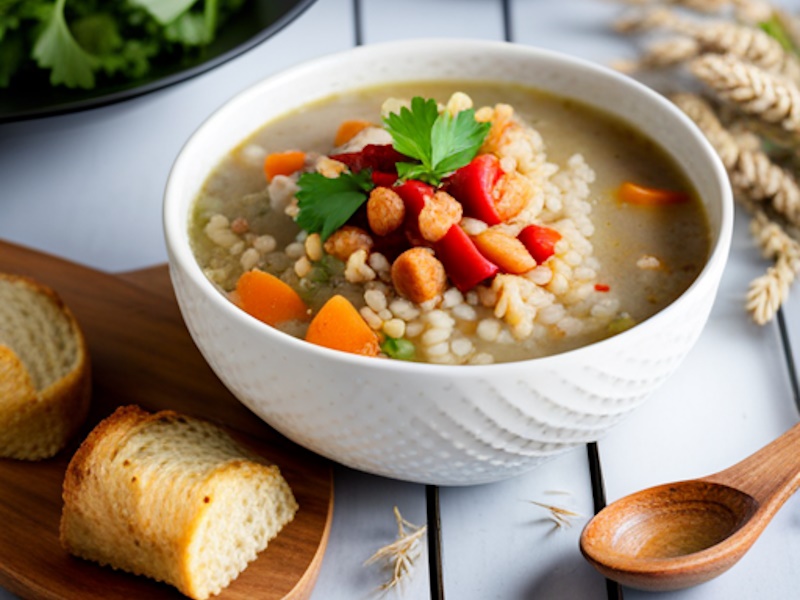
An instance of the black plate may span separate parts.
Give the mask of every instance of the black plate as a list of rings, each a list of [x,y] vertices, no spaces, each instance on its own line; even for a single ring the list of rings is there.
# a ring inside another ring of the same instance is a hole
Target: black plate
[[[99,85],[91,90],[71,89],[61,86],[51,87],[45,77],[19,81],[15,81],[15,86],[0,93],[0,123],[54,115],[88,109],[132,98],[190,78],[216,67],[250,49],[274,34],[296,18],[316,0],[251,0],[226,22],[214,41],[206,48],[201,56],[176,65],[153,68],[146,77],[103,86]]]

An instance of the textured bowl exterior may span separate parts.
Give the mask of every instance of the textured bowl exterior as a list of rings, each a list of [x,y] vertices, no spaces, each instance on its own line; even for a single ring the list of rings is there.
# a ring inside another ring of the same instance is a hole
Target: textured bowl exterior
[[[171,274],[181,311],[196,344],[222,381],[242,403],[280,432],[301,445],[348,466],[379,475],[423,483],[465,485],[496,481],[517,475],[568,449],[600,438],[638,406],[673,373],[698,338],[710,312],[727,257],[733,220],[733,203],[723,166],[697,129],[665,99],[628,78],[593,64],[550,52],[505,43],[459,40],[416,40],[363,47],[308,63],[266,80],[240,94],[214,114],[191,138],[173,166],[165,195],[164,222]],[[382,83],[442,79],[516,82],[580,100],[619,116],[659,142],[688,174],[705,203],[712,231],[712,254],[698,279],[678,300],[655,316],[620,335],[580,349],[547,358],[486,366],[447,366],[372,359],[316,347],[272,329],[234,307],[205,279],[190,250],[187,228],[190,205],[208,173],[228,151],[263,124],[296,107],[339,92]]]

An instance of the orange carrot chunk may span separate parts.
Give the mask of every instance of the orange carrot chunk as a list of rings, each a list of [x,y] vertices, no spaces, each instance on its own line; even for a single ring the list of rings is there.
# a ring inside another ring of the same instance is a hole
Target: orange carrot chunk
[[[252,270],[242,274],[238,280],[236,288],[241,308],[250,315],[272,326],[284,322],[292,320],[307,320],[309,313],[306,304],[290,286],[272,274],[258,270]]]
[[[306,334],[306,341],[329,348],[367,356],[377,356],[380,350],[378,336],[367,324],[357,310],[347,299],[340,295],[335,295],[326,302],[312,320]]]
[[[623,202],[641,205],[659,205],[683,203],[690,199],[689,194],[685,192],[658,188],[651,188],[628,182],[624,182],[620,187],[618,191],[618,198]]]
[[[303,151],[289,151],[272,153],[267,155],[264,162],[264,171],[267,181],[271,181],[276,175],[289,175],[303,168],[305,163],[306,154]]]
[[[334,138],[334,146],[340,146],[348,142],[361,131],[371,125],[370,121],[360,120],[349,120],[342,122]]]

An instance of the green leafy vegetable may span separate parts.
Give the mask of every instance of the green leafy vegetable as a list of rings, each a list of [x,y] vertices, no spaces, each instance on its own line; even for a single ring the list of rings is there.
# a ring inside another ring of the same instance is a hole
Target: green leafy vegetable
[[[96,60],[84,50],[74,39],[67,25],[64,14],[65,0],[57,0],[50,17],[46,23],[44,29],[33,48],[32,55],[40,67],[51,69],[50,80],[52,85],[63,84],[69,87],[93,88],[95,84],[94,70],[96,65]]]
[[[381,350],[390,358],[402,360],[413,360],[416,354],[415,345],[410,340],[403,338],[393,338],[387,336],[385,340],[381,344]]]
[[[196,0],[130,0],[132,4],[140,6],[153,16],[157,21],[163,25],[169,24],[186,12],[198,1]]]
[[[329,178],[317,173],[303,173],[298,182],[299,190],[297,194],[299,212],[296,221],[299,226],[310,233],[319,233],[323,241],[343,225],[358,209],[367,200],[369,191],[374,187],[369,169],[365,169],[355,174],[344,173],[335,178]]]
[[[205,46],[214,41],[217,32],[227,19],[244,5],[245,0],[119,0],[112,2],[96,0],[0,0],[0,88],[27,85],[38,80],[37,71],[42,70],[49,72],[50,84],[89,89],[96,87],[98,79],[114,77],[116,83],[122,78],[136,79],[147,75],[154,66],[178,64],[185,58],[198,57]]]
[[[476,122],[473,109],[461,111],[454,116],[446,110],[440,113],[435,100],[413,97],[410,107],[402,107],[399,113],[390,113],[384,120],[387,131],[392,135],[394,149],[407,156],[417,159],[420,163],[397,163],[398,175],[403,179],[418,179],[437,186],[443,177],[469,163],[479,150],[490,128],[490,123]]]

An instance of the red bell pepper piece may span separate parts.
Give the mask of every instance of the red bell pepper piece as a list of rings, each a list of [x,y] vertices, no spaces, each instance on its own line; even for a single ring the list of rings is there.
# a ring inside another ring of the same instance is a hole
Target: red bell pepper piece
[[[400,195],[405,207],[405,228],[407,236],[412,245],[426,245],[425,241],[422,237],[419,230],[419,216],[428,199],[432,197],[435,192],[433,187],[423,182],[416,180],[408,180],[393,189]]]
[[[394,149],[392,145],[384,145],[368,144],[361,151],[331,155],[330,158],[346,164],[352,172],[356,173],[364,169],[369,168],[374,172],[391,173],[396,173],[396,162],[407,162],[412,160]]]
[[[553,229],[533,224],[527,226],[521,230],[517,237],[523,244],[539,265],[543,263],[555,253],[555,245],[562,237],[560,233]]]
[[[419,215],[428,199],[434,195],[435,191],[433,187],[419,180],[407,180],[400,185],[394,188],[394,189],[401,197],[405,205],[407,216],[410,212],[414,219],[418,219]]]
[[[499,224],[502,220],[497,210],[492,191],[503,173],[498,158],[492,154],[484,154],[476,157],[467,165],[457,170],[449,179],[447,185],[447,191],[462,204],[465,215],[486,222],[489,226]]]
[[[377,171],[373,171],[371,174],[372,182],[378,187],[384,187],[391,188],[396,182],[399,176],[395,173],[390,173]]]
[[[484,257],[478,250],[473,242],[458,224],[453,224],[443,238],[433,244],[435,255],[443,265],[446,273],[453,284],[462,292],[466,292],[482,281],[496,275],[499,271],[499,267]]]

